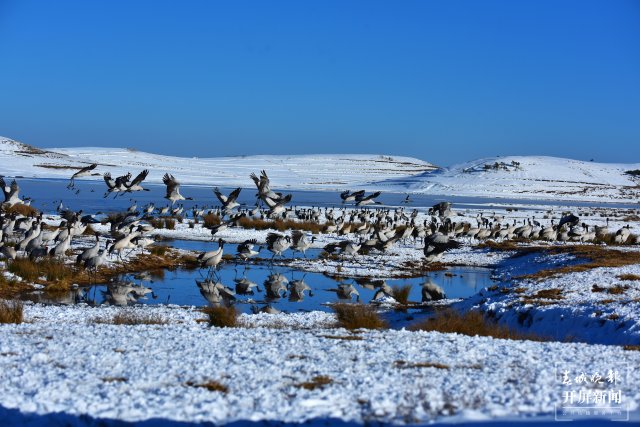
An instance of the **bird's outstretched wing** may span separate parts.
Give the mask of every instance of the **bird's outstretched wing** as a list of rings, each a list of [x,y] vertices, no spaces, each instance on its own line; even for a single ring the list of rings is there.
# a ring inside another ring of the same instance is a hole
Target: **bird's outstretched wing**
[[[227,203],[228,199],[225,195],[221,193],[218,187],[215,187],[213,190],[215,194],[218,199],[223,205]]]
[[[135,177],[127,187],[132,187],[139,184],[145,180],[150,170],[146,169],[145,169]]]

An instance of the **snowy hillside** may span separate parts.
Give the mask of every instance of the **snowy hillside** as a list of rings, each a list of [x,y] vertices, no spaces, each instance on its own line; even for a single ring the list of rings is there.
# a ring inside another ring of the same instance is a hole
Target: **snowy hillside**
[[[630,164],[616,164],[589,162],[561,158],[541,156],[510,156],[508,157],[491,157],[469,162],[404,179],[393,179],[385,184],[405,186],[406,191],[445,195],[524,198],[562,200],[604,200],[634,202],[640,201],[640,179],[624,172],[640,169],[640,163]]]
[[[109,171],[115,176],[129,172],[136,174],[143,169],[151,170],[147,182],[160,183],[165,172],[172,173],[182,184],[232,186],[250,186],[249,173],[266,169],[274,187],[305,190],[378,189],[388,192],[406,192],[450,196],[469,196],[548,200],[605,201],[634,203],[640,201],[640,177],[625,172],[640,169],[640,163],[628,164],[608,164],[540,156],[491,157],[440,169],[429,163],[415,158],[377,155],[310,155],[274,156],[264,155],[214,158],[186,158],[167,156],[120,148],[65,148],[41,150],[0,136],[0,175],[45,178],[67,178],[79,168],[95,162],[99,165],[96,176],[81,179],[101,179],[100,174]]]
[[[224,186],[245,186],[252,183],[249,179],[250,173],[266,169],[275,188],[320,189],[336,189],[394,178],[404,178],[436,169],[432,164],[413,158],[372,155],[334,155],[254,156],[207,158],[184,158],[167,156],[120,148],[73,148],[41,150],[0,136],[0,173],[4,175],[43,178],[68,178],[79,168],[98,162],[97,172],[101,174],[109,171],[115,176],[131,171],[135,174],[144,169],[151,170],[147,182],[160,183],[164,173],[170,172],[183,184],[217,185]],[[102,179],[99,175],[92,179]]]

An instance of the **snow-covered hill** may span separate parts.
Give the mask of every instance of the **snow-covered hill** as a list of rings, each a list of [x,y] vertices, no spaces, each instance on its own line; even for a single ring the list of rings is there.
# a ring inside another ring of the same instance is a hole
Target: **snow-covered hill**
[[[0,175],[42,178],[68,178],[79,168],[98,162],[97,173],[101,174],[108,171],[115,176],[131,171],[134,175],[145,168],[151,170],[147,182],[160,183],[165,172],[173,174],[183,184],[231,186],[242,186],[253,185],[249,178],[250,173],[266,169],[275,188],[310,189],[326,190],[347,188],[351,186],[365,186],[371,182],[396,178],[403,179],[436,169],[435,165],[413,158],[376,155],[316,155],[272,156],[267,155],[209,158],[187,158],[167,156],[120,148],[58,148],[42,150],[7,138],[0,137]],[[96,175],[93,179],[102,179]]]
[[[267,155],[209,158],[187,158],[167,156],[120,148],[66,148],[41,150],[0,136],[0,175],[45,178],[67,178],[80,167],[93,163],[98,163],[97,173],[111,172],[115,176],[129,172],[135,174],[144,169],[151,170],[147,182],[160,183],[165,172],[172,173],[182,184],[232,186],[250,186],[249,173],[266,169],[274,188],[321,190],[364,189],[452,196],[469,196],[566,201],[604,201],[634,203],[640,201],[640,176],[634,176],[625,172],[640,169],[640,163],[616,164],[589,162],[554,157],[532,156],[489,157],[441,169],[427,162],[415,158],[378,155],[311,155],[273,156]],[[97,175],[92,179],[102,179]]]
[[[392,187],[399,185],[404,186],[408,192],[464,196],[499,197],[561,200],[567,200],[636,202],[640,201],[640,177],[635,177],[625,172],[640,169],[640,163],[622,164],[588,162],[562,158],[539,156],[509,156],[507,157],[489,157],[418,175],[409,178],[393,179],[383,183]]]

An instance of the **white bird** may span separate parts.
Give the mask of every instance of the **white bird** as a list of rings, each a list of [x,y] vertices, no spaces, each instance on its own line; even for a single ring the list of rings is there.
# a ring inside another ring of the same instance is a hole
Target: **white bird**
[[[0,177],[0,187],[2,190],[5,198],[4,205],[11,206],[18,204],[22,204],[23,202],[18,196],[19,191],[19,187],[15,179],[11,182],[10,187],[6,185],[4,178]]]
[[[226,196],[221,193],[218,187],[215,187],[213,190],[216,196],[222,205],[223,213],[229,214],[232,210],[241,205],[236,201],[241,191],[241,188],[237,188],[230,193],[229,196]]]
[[[266,239],[267,249],[273,253],[272,260],[276,256],[281,256],[283,252],[287,250],[291,245],[291,237],[287,235],[283,235],[278,233],[269,232]]]
[[[425,238],[424,254],[427,262],[432,262],[440,259],[443,253],[448,250],[458,248],[460,247],[460,243],[444,234],[437,232]]]
[[[241,260],[246,260],[255,256],[259,255],[260,246],[257,251],[253,249],[256,244],[257,243],[255,239],[249,239],[251,240],[246,240],[242,243],[237,246],[237,255]]]
[[[191,196],[186,198],[180,194],[180,183],[175,179],[173,175],[166,173],[163,178],[163,182],[166,186],[166,193],[165,198],[172,202],[172,206],[176,201],[183,200],[192,200]]]
[[[80,169],[80,170],[73,174],[71,178],[67,187],[67,188],[71,189],[74,188],[75,184],[75,178],[92,175],[91,171],[95,169],[97,165],[98,164],[94,163],[90,165]]]
[[[141,184],[146,178],[150,170],[145,169],[132,180],[130,184],[125,182],[124,184],[125,192],[146,191],[150,191],[150,190],[142,187]]]

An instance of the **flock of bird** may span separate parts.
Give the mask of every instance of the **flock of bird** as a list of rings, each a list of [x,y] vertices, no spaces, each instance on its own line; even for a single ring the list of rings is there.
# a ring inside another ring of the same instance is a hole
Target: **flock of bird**
[[[238,202],[242,188],[237,188],[225,196],[218,187],[212,189],[220,205],[208,207],[195,205],[191,210],[191,217],[196,221],[212,214],[220,218],[220,224],[211,227],[211,234],[232,233],[242,219],[281,219],[317,224],[319,233],[331,236],[330,243],[322,245],[324,256],[345,263],[357,264],[360,258],[372,254],[384,254],[400,243],[422,250],[426,263],[438,262],[446,251],[460,248],[465,240],[510,239],[584,242],[607,241],[614,243],[640,243],[638,236],[632,235],[628,225],[613,231],[604,226],[590,226],[571,213],[559,215],[544,226],[534,217],[510,221],[502,215],[478,213],[475,222],[461,219],[448,202],[437,203],[421,216],[417,209],[397,208],[372,208],[367,205],[378,205],[379,191],[367,195],[364,191],[345,191],[340,194],[342,207],[289,207],[293,195],[272,191],[268,174],[264,170],[258,175],[252,173],[250,177],[257,189],[255,206],[249,207]],[[13,206],[28,203],[19,198],[19,187],[15,179],[9,185],[0,177],[0,183],[5,199],[0,217],[0,254],[9,260],[26,257],[33,259],[53,257],[68,261],[73,239],[83,235],[88,226],[101,222],[93,216],[59,207],[61,219],[58,225],[46,224],[42,214],[24,215],[7,209]],[[76,265],[95,273],[102,266],[134,251],[143,251],[155,243],[154,228],[150,220],[156,215],[180,215],[189,213],[178,202],[193,199],[180,194],[180,184],[173,175],[166,173],[162,180],[166,187],[165,198],[171,203],[161,209],[150,203],[139,210],[135,202],[127,211],[108,217],[109,233],[96,233],[94,243],[74,255]],[[210,303],[231,302],[239,295],[252,295],[260,287],[245,276],[235,279],[235,290],[223,285],[216,271],[223,261],[225,239],[217,238],[217,247],[198,256],[199,267],[209,270],[205,278],[196,281],[201,293]],[[263,247],[271,253],[270,265],[287,251],[307,257],[306,252],[316,244],[317,236],[295,229],[288,232],[269,232],[261,245],[256,239],[245,240],[238,244],[234,258],[237,263],[245,263],[258,256]],[[300,301],[311,288],[302,279],[290,281],[280,273],[271,273],[264,283],[266,299],[282,298],[287,291],[291,301]],[[145,169],[133,178],[131,172],[113,179],[109,171],[102,175],[107,187],[104,197],[149,190],[142,186],[150,171]],[[143,289],[133,289],[130,282],[109,285],[109,294],[112,301],[123,301],[119,294],[140,296],[148,293]],[[359,299],[359,293],[353,284],[343,284],[332,290],[341,299]],[[442,298],[445,294],[433,282],[423,284],[423,301]],[[73,174],[67,187],[74,191],[76,178],[96,174],[97,164],[92,164]],[[388,286],[381,281],[376,297],[391,296]],[[408,195],[403,203],[411,203]]]

